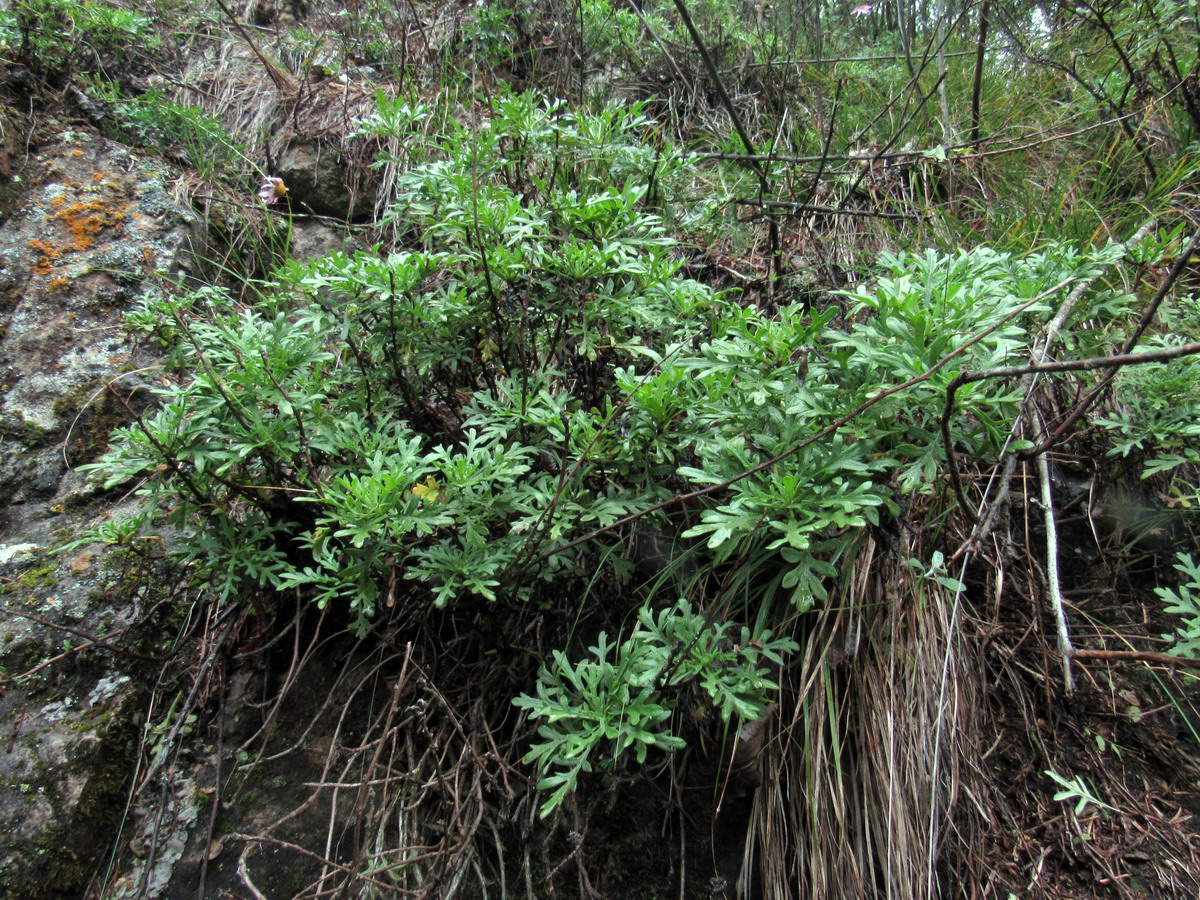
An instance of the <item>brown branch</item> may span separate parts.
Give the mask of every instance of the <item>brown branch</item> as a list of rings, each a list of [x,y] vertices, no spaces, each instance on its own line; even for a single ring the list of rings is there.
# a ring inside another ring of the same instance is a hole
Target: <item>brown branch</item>
[[[1096,130],[1108,127],[1134,115],[1128,113],[1108,118],[1072,132],[1055,134],[1022,144],[1013,142],[985,141],[979,143],[998,147],[994,150],[974,151],[971,143],[948,144],[941,148],[951,157],[958,151],[972,151],[964,154],[963,159],[972,159],[1017,153],[1084,135]],[[824,158],[831,162],[870,162],[900,160],[911,158],[931,157],[937,148],[920,148],[911,150],[892,150],[886,153],[874,154],[833,154],[826,156],[798,156],[778,154],[762,154],[755,157],[761,162],[776,162],[792,164],[820,163]],[[722,152],[703,152],[693,154],[696,158],[729,161],[745,161],[748,154]]]
[[[1112,356],[1017,366],[1002,367],[976,372],[961,372],[951,383],[948,394],[963,385],[993,378],[1016,377],[1031,374],[1069,372],[1116,368],[1130,365],[1165,362],[1200,352],[1200,342],[1192,342],[1175,347],[1135,354],[1120,354]],[[948,395],[948,409],[953,406]]]
[[[838,208],[807,204],[796,201],[741,199],[736,199],[731,202],[738,204],[755,206],[766,209],[777,209],[788,210],[790,215],[797,215],[809,213],[817,213],[844,216],[857,216],[890,219],[919,220],[923,217],[918,214],[843,208]]]
[[[279,90],[284,93],[293,93],[298,90],[298,85],[293,78],[267,57],[237,18],[235,14],[223,0],[216,0],[217,4],[232,25],[262,64],[268,75]]]
[[[735,74],[743,69],[772,68],[788,66],[833,64],[847,62],[880,62],[903,61],[907,57],[896,55],[881,55],[877,56],[806,58],[746,63],[737,70],[726,70],[726,74]],[[976,50],[965,50],[945,54],[946,58],[971,56],[975,54]]]
[[[712,58],[697,29],[683,0],[672,0],[690,36],[700,55],[715,89],[748,155],[747,164],[758,178],[760,200],[768,191],[767,170],[760,164],[755,146],[736,109]],[[782,275],[782,253],[777,220],[772,216],[768,216],[768,234],[774,276]]]
[[[86,643],[70,648],[55,656],[16,676],[19,681],[33,676],[42,670],[74,653],[78,653],[96,646],[101,646],[115,653],[143,661],[159,663],[159,658],[143,654],[115,645],[107,643],[112,639],[128,631],[131,626],[124,626],[99,636],[93,635],[78,629],[48,620],[35,614],[8,609],[0,609],[0,615],[19,617],[84,638]]]
[[[980,13],[975,68],[973,80],[971,103],[971,145],[976,146],[980,143],[981,135],[981,99],[986,47],[989,25],[990,0],[984,0]]]
[[[977,372],[962,372],[952,380],[948,387],[941,422],[942,438],[953,488],[961,506],[970,513],[956,465],[953,461],[953,442],[950,432],[949,423],[954,407],[956,391],[963,385],[993,378],[1019,377],[1032,374],[1084,371],[1115,368],[1131,365],[1165,362],[1186,356],[1200,353],[1200,343],[1194,342],[1176,347],[1136,354],[1121,354],[1112,356],[1050,363],[1003,367]]]
[[[1200,229],[1197,229],[1187,247],[1177,259],[1151,302],[1144,312],[1139,323],[1122,348],[1122,353],[1127,354],[1133,350],[1140,338],[1151,323],[1165,297],[1183,272],[1200,242]],[[1109,387],[1119,371],[1115,369],[1105,375],[1094,389],[1080,401],[1066,418],[1057,426],[1052,434],[1036,447],[1018,454],[1025,458],[1046,452],[1062,439],[1063,435],[1082,417]]]
[[[672,0],[700,56],[716,92],[748,154],[746,163],[759,177],[764,186],[766,178],[765,171],[759,163],[755,147],[726,89],[715,63],[695,25],[683,0]]]
[[[1126,651],[1077,649],[1074,653],[1074,659],[1088,659],[1122,661],[1137,661],[1180,668],[1200,669],[1200,659],[1185,657],[1179,657],[1164,653],[1149,651]]]

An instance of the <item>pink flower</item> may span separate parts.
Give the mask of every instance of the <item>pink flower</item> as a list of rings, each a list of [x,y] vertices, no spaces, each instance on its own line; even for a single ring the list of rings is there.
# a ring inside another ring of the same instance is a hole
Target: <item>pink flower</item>
[[[288,192],[285,183],[281,178],[275,177],[267,177],[258,190],[258,196],[264,203],[268,205],[272,204],[286,196]]]
[[[863,4],[856,7],[851,10],[851,15],[858,16],[865,16],[871,13],[872,9],[872,4]]]

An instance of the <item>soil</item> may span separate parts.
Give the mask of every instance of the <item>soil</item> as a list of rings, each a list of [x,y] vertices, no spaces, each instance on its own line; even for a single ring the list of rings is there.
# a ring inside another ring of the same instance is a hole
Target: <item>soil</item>
[[[1065,694],[1054,624],[1042,601],[1012,592],[982,616],[976,624],[985,640],[990,718],[997,727],[994,745],[985,756],[993,789],[986,865],[1000,890],[1021,897],[1186,897],[1200,894],[1200,697],[1195,669],[1127,659],[1077,659],[1072,666],[1076,689],[1072,697]],[[1063,591],[1076,650],[1159,650],[1163,635],[1175,628],[1153,588],[1176,578],[1168,553],[1195,544],[1185,539],[1188,522],[1178,515],[1166,530],[1175,532],[1176,540],[1151,537],[1150,545],[1119,532],[1100,538],[1094,528],[1103,516],[1079,516],[1060,533]],[[1040,556],[1034,544],[1024,564],[1033,567]],[[1095,800],[1082,802],[1085,789]]]

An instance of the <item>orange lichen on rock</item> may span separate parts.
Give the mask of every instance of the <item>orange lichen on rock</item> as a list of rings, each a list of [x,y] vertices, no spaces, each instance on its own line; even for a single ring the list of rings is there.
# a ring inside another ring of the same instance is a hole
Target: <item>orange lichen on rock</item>
[[[64,224],[71,236],[70,249],[80,252],[92,248],[97,237],[106,230],[119,227],[125,222],[128,204],[119,204],[96,199],[88,199],[79,201],[56,212],[53,216]]]
[[[51,279],[48,284],[48,289],[52,291],[64,290],[68,288],[70,283],[68,279],[58,276]]]
[[[73,200],[60,194],[49,199],[50,210],[45,220],[48,225],[61,227],[65,233],[30,240],[27,244],[39,254],[32,267],[36,274],[49,275],[65,254],[71,252],[83,252],[91,249],[104,234],[122,228],[126,221],[130,204],[87,192],[83,197]],[[82,188],[77,182],[64,187]],[[112,185],[104,184],[102,188],[112,188]],[[99,173],[102,178],[106,173]]]
[[[57,261],[61,258],[62,252],[44,240],[35,238],[28,241],[28,245],[40,254],[40,258],[34,263],[33,270],[36,274],[48,275]]]

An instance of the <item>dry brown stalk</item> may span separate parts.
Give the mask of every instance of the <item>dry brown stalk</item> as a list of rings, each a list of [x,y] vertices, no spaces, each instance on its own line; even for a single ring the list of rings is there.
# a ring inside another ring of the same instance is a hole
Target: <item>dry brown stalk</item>
[[[1090,649],[1076,649],[1073,655],[1075,659],[1093,659],[1098,660],[1143,662],[1151,664],[1179,668],[1200,669],[1200,659],[1176,656],[1164,653],[1149,651],[1129,651]]]

